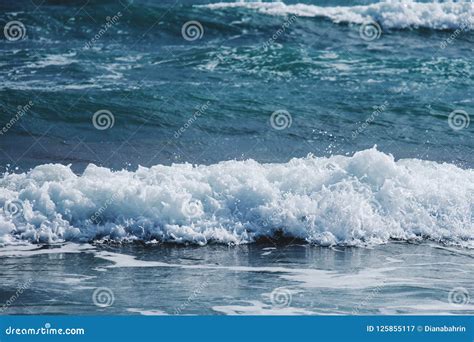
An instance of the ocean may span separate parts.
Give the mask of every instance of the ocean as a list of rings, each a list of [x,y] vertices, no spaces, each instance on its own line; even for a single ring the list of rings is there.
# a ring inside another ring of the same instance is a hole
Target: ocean
[[[470,1],[345,1],[339,0],[270,2],[160,1],[21,0],[13,2],[1,1],[0,81],[0,314],[93,314],[216,315],[220,314],[299,315],[330,314],[474,314],[474,272],[474,102],[474,4]]]

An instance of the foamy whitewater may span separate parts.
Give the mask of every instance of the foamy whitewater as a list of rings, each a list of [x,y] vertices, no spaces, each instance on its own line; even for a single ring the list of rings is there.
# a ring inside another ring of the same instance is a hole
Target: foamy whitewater
[[[342,6],[326,7],[304,4],[298,4],[288,5],[282,2],[238,2],[230,3],[224,2],[206,5],[205,7],[213,9],[238,8],[246,8],[273,15],[295,15],[305,17],[326,17],[337,23],[349,23],[362,24],[371,21],[376,21],[385,28],[396,29],[412,27],[416,28],[420,27],[434,29],[457,29],[462,25],[466,30],[473,29],[474,5],[471,1],[461,2],[443,2],[423,3],[410,0],[402,0],[400,1],[386,1],[363,6]]]
[[[395,161],[393,157],[373,149],[358,152],[353,157],[335,156],[328,158],[307,157],[280,164],[262,164],[253,160],[221,162],[210,166],[194,166],[189,164],[159,165],[149,168],[141,167],[135,171],[115,171],[90,164],[81,175],[74,174],[69,167],[57,164],[40,165],[23,174],[5,173],[0,180],[0,240],[3,245],[25,240],[35,243],[52,243],[60,241],[88,241],[98,239],[155,241],[198,244],[215,243],[237,244],[253,242],[262,237],[282,236],[303,239],[310,243],[324,245],[365,245],[385,243],[391,239],[412,240],[426,239],[468,247],[474,246],[474,170],[461,169],[453,165],[413,159]]]
[[[282,3],[228,0],[132,1],[0,1],[3,23],[14,24],[0,42],[0,315],[461,315],[474,315],[474,130],[473,1],[286,0]]]

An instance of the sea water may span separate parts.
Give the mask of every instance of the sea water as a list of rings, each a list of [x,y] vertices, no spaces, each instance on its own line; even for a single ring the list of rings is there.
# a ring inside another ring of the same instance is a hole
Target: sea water
[[[473,3],[467,2],[362,1],[200,2],[145,1],[91,2],[86,5],[20,2],[0,4],[6,22],[19,22],[19,39],[11,31],[0,43],[0,264],[2,313],[279,314],[324,314],[471,313],[474,235],[473,48]]]

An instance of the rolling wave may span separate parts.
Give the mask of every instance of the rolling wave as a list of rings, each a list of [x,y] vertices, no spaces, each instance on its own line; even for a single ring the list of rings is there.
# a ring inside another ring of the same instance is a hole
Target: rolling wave
[[[99,239],[153,241],[204,245],[208,243],[240,244],[253,242],[266,237],[282,237],[293,238],[324,246],[335,245],[361,246],[385,243],[392,239],[420,241],[424,239],[467,247],[474,247],[474,170],[458,168],[454,165],[413,159],[395,161],[393,157],[373,148],[355,153],[352,157],[340,156],[321,158],[310,156],[280,164],[263,164],[253,160],[221,162],[213,165],[174,164],[170,166],[157,165],[150,168],[141,167],[134,171],[115,171],[90,164],[81,175],[74,174],[68,166],[53,164],[39,165],[25,174],[5,173],[0,179],[0,244],[10,244],[25,241],[36,243],[53,243],[63,241],[91,241]]]
[[[472,30],[474,22],[474,4],[470,2],[442,2],[424,3],[407,0],[399,1],[385,1],[369,5],[324,7],[304,4],[298,4],[288,5],[282,2],[239,2],[229,3],[225,2],[210,4],[202,6],[215,10],[219,10],[231,8],[245,8],[272,15],[294,15],[304,17],[325,17],[337,23],[349,23],[362,24],[372,21],[376,21],[385,28],[394,29],[415,28],[442,29],[455,29]]]

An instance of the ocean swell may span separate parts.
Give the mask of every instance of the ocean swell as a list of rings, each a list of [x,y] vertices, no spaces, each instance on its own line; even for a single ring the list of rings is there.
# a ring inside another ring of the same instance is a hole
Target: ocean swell
[[[238,2],[230,3],[224,2],[205,5],[203,6],[215,10],[230,8],[243,8],[255,10],[262,13],[273,15],[295,15],[303,17],[325,17],[337,23],[349,23],[362,24],[372,21],[376,21],[385,28],[392,29],[417,28],[442,29],[455,29],[472,30],[474,23],[474,5],[471,1],[459,2],[437,2],[427,3],[410,0],[401,0],[399,1],[385,1],[368,5],[354,6],[344,6],[326,7],[303,4],[288,5],[282,2]]]
[[[40,165],[25,174],[5,173],[0,179],[0,244],[8,244],[26,241],[37,243],[52,243],[62,241],[88,241],[100,239],[153,241],[196,244],[217,243],[236,244],[252,242],[264,237],[282,236],[301,239],[318,245],[367,245],[385,243],[391,239],[412,240],[426,239],[468,247],[474,247],[474,170],[459,168],[453,165],[413,159],[395,161],[393,157],[374,149],[356,152],[353,157],[337,156],[322,158],[310,156],[280,164],[261,164],[254,160],[221,162],[217,164],[194,166],[189,164],[159,165],[149,168],[141,167],[135,171],[115,171],[90,164],[81,175],[74,174],[68,166],[53,164]]]

